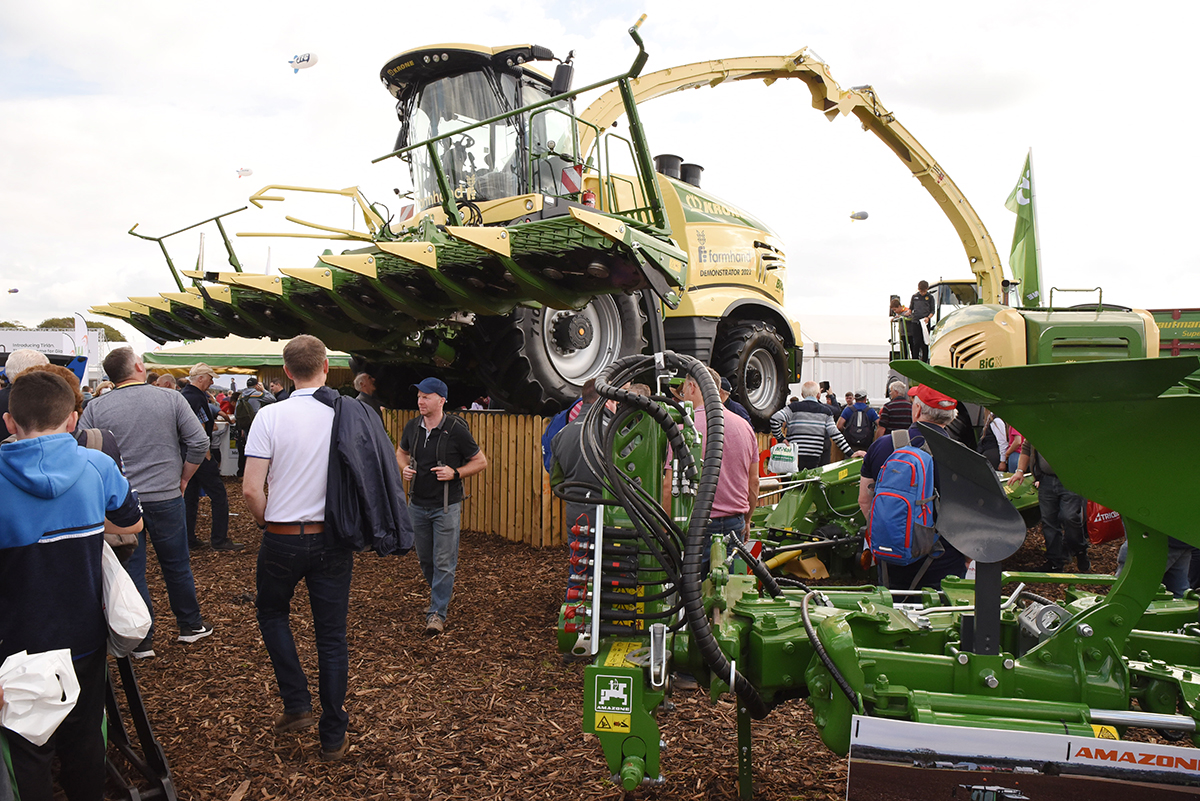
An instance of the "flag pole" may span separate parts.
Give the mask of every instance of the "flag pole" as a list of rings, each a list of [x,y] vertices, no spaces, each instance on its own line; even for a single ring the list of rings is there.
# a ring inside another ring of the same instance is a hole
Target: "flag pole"
[[[1030,200],[1033,224],[1035,244],[1035,260],[1036,284],[1040,293],[1045,292],[1041,259],[1041,242],[1037,219],[1036,184],[1034,177],[1032,158],[1032,147],[1030,147],[1027,154],[1030,176]],[[1039,297],[1039,306],[1041,302],[1042,293]]]

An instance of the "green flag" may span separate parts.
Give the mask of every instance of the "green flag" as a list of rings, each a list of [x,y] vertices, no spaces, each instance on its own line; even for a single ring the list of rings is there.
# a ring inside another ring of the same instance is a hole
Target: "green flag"
[[[1014,277],[1019,283],[1021,305],[1025,307],[1043,307],[1042,280],[1037,235],[1031,155],[1030,151],[1017,184],[1005,203],[1006,208],[1017,214],[1009,263]]]

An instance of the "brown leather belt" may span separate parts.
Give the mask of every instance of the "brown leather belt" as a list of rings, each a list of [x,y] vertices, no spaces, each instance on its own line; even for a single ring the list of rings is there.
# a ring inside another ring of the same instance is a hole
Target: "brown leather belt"
[[[323,522],[319,521],[314,522],[298,523],[291,524],[289,523],[282,523],[268,522],[266,526],[267,531],[274,534],[287,535],[297,535],[322,533],[324,529]]]

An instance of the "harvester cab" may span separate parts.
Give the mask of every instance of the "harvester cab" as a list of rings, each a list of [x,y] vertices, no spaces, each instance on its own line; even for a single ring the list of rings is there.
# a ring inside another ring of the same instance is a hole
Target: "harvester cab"
[[[573,97],[559,97],[527,114],[507,116],[518,109],[550,101],[553,96],[569,90],[570,62],[561,62],[553,80],[533,67],[531,63],[556,60],[550,49],[534,45],[493,48],[459,44],[425,47],[398,54],[381,70],[381,80],[396,99],[401,128],[394,149],[401,150],[411,144],[431,140],[434,146],[409,153],[417,215],[443,204],[442,179],[450,187],[453,197],[471,213],[481,215],[477,205],[532,193],[566,199],[578,196],[581,171]]]

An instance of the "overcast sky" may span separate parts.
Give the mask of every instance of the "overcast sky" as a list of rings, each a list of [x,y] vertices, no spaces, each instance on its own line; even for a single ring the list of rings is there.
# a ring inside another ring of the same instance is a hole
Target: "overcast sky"
[[[1104,288],[1104,300],[1138,307],[1200,306],[1196,269],[1200,257],[1188,233],[1197,216],[1193,41],[1200,3],[876,2],[825,4],[655,1],[479,3],[319,2],[67,2],[0,4],[0,290],[0,319],[32,324],[97,304],[176,289],[155,244],[126,235],[130,227],[158,236],[243,205],[254,190],[271,183],[337,188],[360,186],[368,198],[400,210],[392,188],[410,186],[402,162],[369,163],[392,149],[397,127],[392,99],[378,82],[379,69],[395,53],[433,42],[538,43],[562,56],[575,49],[577,86],[625,71],[636,52],[625,31],[645,10],[646,71],[712,58],[816,51],[843,87],[867,84],[965,192],[1006,259],[1016,218],[1003,205],[1032,146],[1044,271],[1048,286]],[[890,292],[908,296],[920,279],[969,277],[965,256],[950,223],[904,165],[850,117],[826,122],[799,81],[781,81],[772,86],[740,84],[664,97],[642,107],[651,148],[705,166],[704,187],[770,224],[788,246],[788,306],[794,316],[882,313]],[[292,201],[230,217],[229,231],[285,231],[287,213],[349,227],[352,215],[345,203],[315,207]],[[270,244],[272,266],[310,266],[326,242],[240,239],[233,243],[248,271],[264,271]],[[178,267],[195,264],[199,236],[191,231],[167,242]],[[287,61],[305,51],[318,54],[317,65],[294,75]],[[220,242],[207,236],[206,267],[223,269]],[[868,211],[868,221],[851,222],[852,211]]]

